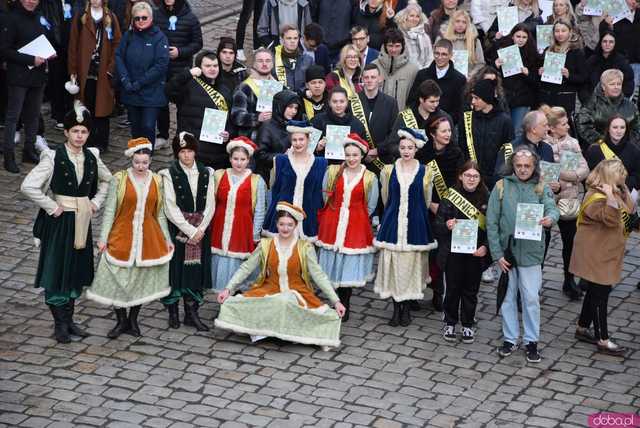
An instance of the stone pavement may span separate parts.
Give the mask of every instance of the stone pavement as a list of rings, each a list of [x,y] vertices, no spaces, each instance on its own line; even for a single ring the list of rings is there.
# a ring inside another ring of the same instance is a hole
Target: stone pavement
[[[0,178],[0,426],[15,427],[213,427],[270,426],[274,427],[329,426],[345,427],[364,426],[386,427],[415,426],[454,427],[501,426],[586,427],[589,414],[603,411],[637,413],[640,406],[640,292],[634,288],[640,277],[640,241],[634,236],[629,240],[623,280],[611,293],[609,322],[613,339],[632,349],[625,359],[596,355],[593,347],[574,341],[573,331],[580,304],[570,302],[560,293],[561,269],[560,239],[555,232],[544,272],[542,298],[541,364],[527,364],[522,351],[501,360],[494,351],[501,338],[500,318],[495,316],[495,285],[482,285],[479,299],[477,341],[471,345],[445,343],[441,338],[441,318],[425,304],[409,328],[387,326],[392,306],[374,295],[371,285],[354,293],[352,319],[342,327],[342,347],[325,353],[315,347],[264,341],[254,345],[246,338],[220,330],[197,334],[193,328],[166,329],[167,316],[159,302],[144,306],[140,318],[144,337],[109,340],[105,333],[114,325],[112,311],[81,298],[75,317],[93,336],[67,345],[58,345],[52,337],[52,322],[41,292],[32,287],[37,263],[37,250],[32,246],[31,230],[36,208],[18,193],[21,177],[0,172]],[[113,172],[128,165],[120,154],[128,135],[114,127],[113,148],[104,158]],[[233,33],[236,18],[229,18],[206,27],[207,45],[220,35]],[[218,308],[211,292],[201,312],[210,326]],[[171,158],[168,150],[155,157],[153,169],[161,169]],[[61,141],[61,134],[53,131],[46,135],[50,141]]]

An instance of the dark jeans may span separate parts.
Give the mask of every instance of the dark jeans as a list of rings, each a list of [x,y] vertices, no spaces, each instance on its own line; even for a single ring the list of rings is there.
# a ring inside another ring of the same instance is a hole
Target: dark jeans
[[[170,118],[170,114],[169,105],[159,108],[157,123],[158,132],[157,130],[157,136],[168,140],[169,138]]]
[[[262,10],[264,2],[264,0],[243,0],[242,4],[242,8],[236,30],[236,41],[237,49],[243,49],[246,31],[246,28],[253,11],[253,49],[257,49],[259,45],[257,26]]]
[[[155,144],[156,128],[156,123],[160,107],[146,107],[127,105],[128,118],[131,123],[131,138],[146,137],[153,145]]]
[[[102,150],[107,149],[109,142],[109,117],[95,117],[96,92],[97,90],[97,80],[93,79],[87,79],[85,85],[84,96],[85,105],[92,114],[92,126],[87,145],[90,147],[96,147]]]
[[[600,340],[606,340],[609,338],[607,324],[607,307],[609,294],[611,290],[611,286],[598,284],[584,280],[587,285],[587,290],[584,298],[579,320],[578,325],[583,328],[589,328],[592,322],[594,326],[594,333],[596,338]]]
[[[38,129],[44,86],[34,87],[8,86],[8,96],[4,135],[4,144],[3,148],[5,153],[13,151],[14,145],[14,138],[19,118],[21,119],[24,127],[25,135],[25,147],[34,146]]]
[[[572,220],[559,220],[558,225],[560,232],[563,246],[562,251],[563,265],[565,276],[569,273],[569,268],[571,257],[573,245],[574,238],[577,230],[576,219]]]
[[[459,319],[458,314],[460,314],[460,321],[463,327],[472,327],[474,321],[477,303],[477,299],[482,272],[482,258],[464,254],[450,253],[448,256],[444,275],[445,293],[443,304],[444,316],[444,320],[447,325],[456,325]]]
[[[66,53],[47,62],[48,70],[48,79],[46,93],[48,99],[51,105],[51,117],[58,123],[62,123],[67,112],[71,110],[72,106],[72,101],[71,96],[66,90],[64,86],[69,79],[67,68],[67,60]]]

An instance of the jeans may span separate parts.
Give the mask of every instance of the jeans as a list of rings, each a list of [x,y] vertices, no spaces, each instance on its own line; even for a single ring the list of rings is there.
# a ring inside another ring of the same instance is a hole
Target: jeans
[[[131,123],[131,137],[134,139],[140,137],[145,137],[155,146],[156,124],[158,115],[160,108],[158,107],[147,107],[127,105],[128,118]]]
[[[12,152],[14,148],[14,138],[19,119],[22,119],[25,133],[25,147],[33,146],[35,143],[40,117],[40,112],[44,90],[44,86],[34,87],[8,86],[8,92],[7,107],[5,121],[4,140],[4,144],[3,148],[5,153]]]
[[[540,329],[540,311],[539,292],[542,282],[542,270],[540,265],[512,268],[509,272],[509,282],[507,292],[501,308],[504,340],[513,344],[517,344],[520,330],[519,325],[517,303],[517,295],[519,289],[522,300],[522,314],[524,330],[524,343],[538,342]]]
[[[521,106],[519,107],[515,107],[511,108],[511,118],[515,134],[515,138],[523,134],[522,126],[522,122],[525,115],[530,111],[530,107],[525,107]]]
[[[264,0],[242,0],[242,8],[236,30],[236,41],[237,49],[243,49],[247,25],[253,11],[253,49],[257,49],[259,45],[257,26],[262,11]]]

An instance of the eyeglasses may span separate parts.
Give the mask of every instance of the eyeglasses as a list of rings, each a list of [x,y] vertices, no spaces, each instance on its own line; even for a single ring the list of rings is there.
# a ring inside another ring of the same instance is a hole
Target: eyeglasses
[[[136,16],[132,19],[136,22],[143,21],[147,21],[149,18],[149,16]]]
[[[352,37],[352,42],[355,42],[362,41],[366,40],[367,37],[366,36],[364,37]]]
[[[358,56],[350,55],[349,55],[345,57],[346,59],[351,60],[358,60],[359,58]]]
[[[478,180],[480,179],[480,175],[478,174],[470,174],[464,173],[461,175],[465,178],[472,180]]]

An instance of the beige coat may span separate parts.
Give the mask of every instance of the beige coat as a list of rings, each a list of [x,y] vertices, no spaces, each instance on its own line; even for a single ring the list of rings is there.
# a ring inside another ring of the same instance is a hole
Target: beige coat
[[[578,168],[574,171],[561,170],[559,180],[561,188],[559,193],[555,195],[556,201],[560,199],[580,199],[584,189],[582,183],[585,180],[589,173],[588,165],[583,155],[578,140],[568,135],[560,139],[555,139],[549,136],[545,141],[553,148],[554,158],[554,162],[560,162],[562,152],[567,151],[574,152],[580,155],[580,163]]]
[[[619,209],[608,205],[606,199],[601,199],[593,202],[586,207],[583,214],[583,221],[578,225],[577,232],[574,239],[574,243],[569,271],[582,279],[602,285],[614,285],[620,281],[625,249],[626,239]],[[629,194],[625,196],[627,206],[631,209],[632,205]],[[595,191],[589,190],[585,196],[585,201]],[[619,198],[618,203],[622,206],[625,202]]]

